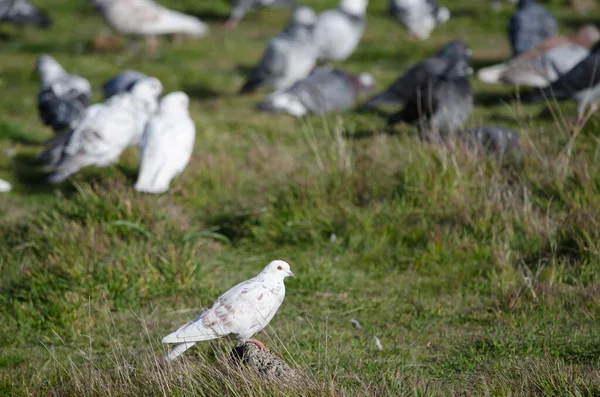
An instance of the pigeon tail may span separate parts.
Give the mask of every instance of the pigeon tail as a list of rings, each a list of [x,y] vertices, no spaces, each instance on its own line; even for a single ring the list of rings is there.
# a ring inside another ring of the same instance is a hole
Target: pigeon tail
[[[358,109],[362,111],[371,110],[383,104],[400,104],[402,103],[394,94],[389,91],[385,91],[376,95],[371,98]]]
[[[170,352],[166,355],[164,357],[165,361],[171,361],[175,359],[183,353],[190,348],[195,345],[196,342],[186,342],[174,345]]]
[[[242,94],[248,94],[253,92],[262,84],[262,80],[253,78],[251,78],[251,79],[247,81],[241,89],[239,93]]]
[[[495,84],[500,83],[502,75],[508,68],[508,64],[500,64],[494,65],[480,69],[477,73],[477,77],[479,80],[489,84]]]

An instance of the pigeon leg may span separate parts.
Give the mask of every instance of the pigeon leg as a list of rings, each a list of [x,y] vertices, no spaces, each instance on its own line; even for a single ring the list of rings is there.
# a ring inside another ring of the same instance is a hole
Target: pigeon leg
[[[151,36],[146,39],[146,47],[147,51],[151,56],[155,56],[158,46],[158,41],[156,37],[155,36]]]
[[[263,351],[267,351],[268,350],[263,343],[255,339],[251,338],[247,341],[254,344],[259,347],[259,349]]]
[[[238,20],[230,19],[228,19],[223,25],[226,30],[232,30],[236,28],[238,24]]]

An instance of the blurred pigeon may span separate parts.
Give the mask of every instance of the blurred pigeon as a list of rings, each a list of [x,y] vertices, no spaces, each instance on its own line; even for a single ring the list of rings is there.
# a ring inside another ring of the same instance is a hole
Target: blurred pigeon
[[[168,191],[171,180],[177,175],[183,172],[189,161],[192,153],[196,132],[194,123],[189,115],[189,98],[184,92],[173,92],[163,97],[160,102],[158,111],[150,119],[146,126],[140,146],[140,170],[135,190],[150,193],[162,193]]]
[[[54,58],[49,55],[41,55],[36,62],[36,69],[41,79],[41,86],[38,96],[38,108],[40,116],[44,124],[53,128],[56,133],[63,132],[76,126],[88,107],[91,95],[91,87],[88,80],[77,75],[67,73],[64,69]]]
[[[296,5],[295,0],[232,0],[233,9],[229,18],[225,24],[229,27],[235,27],[238,23],[250,9],[261,7],[295,7]]]
[[[434,81],[438,79],[458,64],[462,68],[469,69],[468,58],[471,54],[471,50],[462,41],[451,41],[436,54],[425,59],[408,70],[404,73],[384,91],[370,98],[361,108],[361,110],[368,110],[387,103],[401,105],[408,101],[413,100],[416,94],[425,87],[427,87]]]
[[[390,14],[404,25],[408,30],[411,35],[420,40],[428,39],[432,30],[439,24],[447,22],[450,17],[450,12],[446,7],[441,7],[437,4],[437,0],[390,0],[389,5],[389,10]]]
[[[0,179],[0,192],[7,192],[11,191],[12,187],[10,183],[4,180]]]
[[[556,21],[549,11],[534,0],[519,0],[516,11],[510,19],[509,28],[509,36],[513,57],[517,57],[522,53],[534,47],[544,40],[556,35],[558,30]]]
[[[294,277],[289,264],[279,259],[271,262],[255,277],[236,285],[222,295],[203,311],[200,315],[177,330],[162,339],[163,344],[176,344],[164,360],[171,361],[198,342],[225,337],[238,340],[243,343],[247,341],[254,343],[262,349],[267,350],[262,343],[250,338],[255,334],[265,328],[277,312],[285,296],[285,288],[284,279],[289,276]]]
[[[277,90],[285,89],[297,81],[307,76],[315,65],[318,53],[312,39],[312,33],[316,17],[312,9],[305,7],[300,7],[294,11],[291,21],[284,30],[274,37],[269,43],[258,66],[254,69],[240,93],[249,93],[261,86],[267,85]]]
[[[568,72],[560,77],[550,85],[540,90],[524,100],[534,102],[552,99],[561,100],[570,98],[576,101],[578,114],[577,121],[582,122],[586,108],[589,106],[595,111],[600,100],[600,41],[590,50],[589,55]]]
[[[300,117],[310,113],[322,113],[345,110],[353,108],[360,94],[371,92],[375,86],[375,80],[370,74],[364,73],[357,75],[327,67],[322,67],[315,70],[306,78],[297,82],[287,90],[271,94],[266,100],[259,104],[258,108],[265,111],[280,112],[285,112],[293,116]]]
[[[445,71],[434,79],[429,79],[423,84],[418,86],[412,93],[405,96],[405,104],[402,110],[394,114],[388,118],[388,125],[392,125],[400,121],[417,125],[422,135],[427,138],[439,138],[443,139],[447,136],[452,135],[466,122],[473,108],[473,97],[472,88],[468,77],[472,72],[468,59],[470,51],[464,42],[456,41],[448,45],[452,52],[451,61]]]
[[[61,182],[85,166],[94,165],[101,167],[107,166],[117,161],[122,152],[129,146],[139,144],[147,122],[158,106],[157,98],[162,91],[162,85],[157,78],[149,78],[139,81],[129,92],[125,92],[111,98],[104,103],[90,106],[84,118],[77,127],[71,133],[59,136],[49,141],[49,148],[39,157],[49,162],[55,171],[48,180],[53,183]]]
[[[51,26],[51,21],[45,13],[31,4],[26,0],[0,0],[0,24],[4,22],[12,23],[18,25],[30,24],[42,28],[46,28]]]
[[[567,37],[557,36],[546,39],[533,48],[523,53],[512,61],[480,69],[477,74],[480,80],[489,83],[496,83],[503,82],[509,84],[537,87],[545,87],[570,70],[579,62],[589,55],[589,49],[596,41],[600,40],[600,31],[593,25],[588,24],[581,27],[575,32]]]
[[[510,152],[520,150],[520,146],[519,139],[516,133],[508,129],[495,126],[482,126],[464,130],[457,134],[459,138],[466,140],[468,144],[477,149],[481,148],[487,151],[501,155],[504,155]]]
[[[150,39],[149,43],[153,51],[156,46],[155,36],[169,34],[179,34],[197,37],[204,37],[208,32],[208,26],[197,18],[183,13],[171,10],[155,3],[151,0],[91,0],[94,5],[102,14],[107,23],[117,32],[122,35],[143,36]]]
[[[120,93],[128,91],[139,81],[143,79],[148,78],[148,76],[140,72],[134,70],[128,69],[121,72],[103,84],[103,92],[105,100],[111,97]]]
[[[358,45],[364,30],[368,0],[341,0],[338,8],[322,12],[318,17],[314,32],[315,42],[319,49],[319,59],[323,61],[341,61],[347,59],[354,51]]]

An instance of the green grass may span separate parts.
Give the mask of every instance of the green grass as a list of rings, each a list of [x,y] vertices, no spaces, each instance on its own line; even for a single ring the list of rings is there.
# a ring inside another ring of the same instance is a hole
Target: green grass
[[[35,3],[49,8],[56,23],[50,31],[2,27],[0,151],[15,154],[0,157],[0,177],[13,183],[14,191],[0,197],[0,395],[292,395],[395,395],[600,396],[600,304],[600,233],[599,118],[593,117],[581,131],[565,127],[575,110],[573,104],[524,106],[519,103],[512,88],[475,83],[477,107],[468,125],[494,124],[516,129],[523,146],[523,158],[502,160],[418,142],[416,130],[400,125],[395,135],[385,134],[382,117],[349,112],[302,120],[256,113],[252,106],[265,94],[236,97],[247,69],[257,61],[268,38],[281,29],[288,15],[284,9],[250,14],[236,31],[225,31],[214,21],[210,38],[180,43],[163,40],[157,58],[125,51],[95,52],[90,49],[93,36],[107,28],[86,2],[40,0]],[[161,78],[167,91],[184,90],[192,96],[191,111],[197,126],[196,148],[189,167],[165,196],[136,194],[137,150],[128,150],[117,167],[84,170],[62,186],[48,186],[35,156],[51,133],[39,123],[36,107],[37,78],[31,74],[35,59],[42,52],[52,53],[67,69],[89,77],[99,101],[101,82],[127,66]],[[184,323],[226,289],[260,271],[271,259],[288,259],[298,278],[287,282],[287,298],[268,329],[257,337],[306,373],[305,388],[289,391],[226,365],[230,342],[200,343],[170,368],[160,366],[160,338]],[[476,68],[502,59],[509,54],[505,31],[510,5],[494,15],[486,2],[445,1],[455,16],[425,43],[409,42],[405,30],[385,16],[384,0],[370,3],[367,29],[361,47],[341,66],[355,72],[372,71],[382,89],[407,67],[451,39],[463,38],[473,47]],[[169,1],[170,6],[193,13],[227,15],[227,1],[208,6],[194,0]],[[556,2],[552,6],[565,33],[586,19]],[[335,1],[320,2],[306,1],[318,11],[335,5]],[[351,319],[359,320],[363,328],[352,328]],[[380,338],[384,350],[378,350],[373,338]]]

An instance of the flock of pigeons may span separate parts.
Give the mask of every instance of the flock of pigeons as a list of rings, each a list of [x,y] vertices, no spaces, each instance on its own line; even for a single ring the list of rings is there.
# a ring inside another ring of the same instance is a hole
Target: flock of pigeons
[[[173,178],[184,170],[192,153],[195,137],[195,126],[189,114],[189,98],[184,92],[173,92],[160,97],[164,88],[158,79],[133,70],[125,70],[103,84],[104,102],[90,105],[91,85],[84,77],[68,73],[51,55],[41,55],[35,64],[41,80],[38,102],[41,120],[56,133],[40,156],[51,171],[49,182],[59,183],[88,165],[105,166],[115,163],[128,146],[140,146],[139,174],[135,187],[139,192],[160,193],[167,191]],[[356,108],[359,95],[373,93],[375,79],[368,72],[357,75],[319,64],[348,59],[358,46],[364,30],[367,0],[341,0],[339,7],[317,15],[310,8],[294,5],[292,0],[236,0],[227,25],[235,26],[248,10],[257,6],[295,6],[291,20],[283,31],[270,40],[259,62],[239,92],[249,93],[263,86],[275,90],[256,106],[259,110],[286,113],[298,117],[308,114]],[[527,100],[573,98],[578,104],[578,121],[583,121],[587,106],[595,109],[600,99],[600,33],[594,25],[585,25],[569,37],[557,37],[557,24],[551,13],[533,0],[520,0],[508,26],[513,58],[504,63],[479,70],[478,77],[487,83],[504,83],[536,87]],[[467,130],[462,129],[473,108],[473,93],[469,77],[472,73],[469,46],[461,41],[450,41],[437,52],[408,69],[384,91],[374,94],[358,107],[358,111],[371,111],[386,103],[402,108],[387,118],[388,125],[403,122],[415,125],[424,139],[446,142],[449,137],[464,137],[490,150],[502,153],[519,147],[518,135],[501,127],[485,126]],[[257,276],[230,289],[193,320],[163,339],[163,343],[175,345],[166,359],[172,360],[199,341],[225,337],[262,344],[250,338],[268,324],[283,301],[285,293],[284,278],[294,275],[285,261],[272,261]],[[208,33],[208,27],[195,17],[167,9],[149,0],[91,0],[112,28],[123,35],[154,37],[161,34],[185,34],[199,37]],[[405,25],[415,39],[426,39],[436,25],[448,21],[450,12],[432,0],[390,0],[390,13]],[[29,23],[44,27],[50,24],[49,17],[24,0],[0,0],[0,22]],[[0,180],[0,190],[10,190],[10,185]]]

